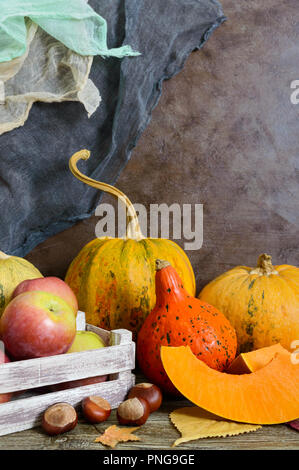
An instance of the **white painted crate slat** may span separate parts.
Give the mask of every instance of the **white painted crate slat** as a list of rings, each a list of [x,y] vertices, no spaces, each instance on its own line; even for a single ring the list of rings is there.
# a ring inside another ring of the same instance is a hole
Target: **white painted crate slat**
[[[32,428],[40,425],[43,412],[53,404],[61,402],[66,402],[76,407],[78,407],[83,399],[90,395],[99,395],[107,400],[113,408],[116,408],[125,398],[129,390],[135,383],[135,377],[131,372],[127,371],[119,374],[119,379],[80,387],[41,395],[28,398],[23,398],[6,403],[0,405],[0,436]]]
[[[65,382],[73,380],[101,375],[107,375],[135,368],[135,344],[130,340],[131,336],[130,332],[126,330],[116,330],[109,332],[87,324],[87,329],[96,333],[102,336],[104,331],[111,340],[112,346],[90,351],[85,351],[73,353],[14,362],[10,363],[2,364],[0,368],[0,393],[4,393],[40,387],[47,385]]]
[[[84,316],[80,311],[80,317],[77,323],[77,330],[85,330],[92,331],[99,335],[109,346],[100,349],[15,362],[4,364],[0,366],[0,393],[18,391],[90,377],[101,375],[109,375],[108,381],[55,392],[48,393],[27,397],[23,395],[19,398],[9,402],[0,404],[0,435],[8,434],[14,432],[32,428],[40,424],[42,414],[47,407],[58,402],[65,401],[77,407],[85,396],[97,394],[108,400],[112,408],[116,408],[125,398],[129,390],[135,384],[135,376],[130,372],[135,366],[135,344],[132,340],[132,333],[127,330],[119,330],[107,331],[85,323]]]
[[[35,388],[58,383],[100,375],[106,375],[134,368],[134,346],[132,342],[131,344],[118,345],[92,351],[83,351],[83,352],[37,359],[8,363],[0,367],[0,393],[24,390],[30,388]]]

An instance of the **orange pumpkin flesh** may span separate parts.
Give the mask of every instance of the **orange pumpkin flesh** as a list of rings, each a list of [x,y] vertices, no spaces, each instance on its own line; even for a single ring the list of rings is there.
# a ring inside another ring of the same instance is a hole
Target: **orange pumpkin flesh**
[[[226,371],[227,373],[234,374],[247,374],[258,370],[265,366],[274,358],[277,353],[286,354],[290,356],[290,353],[278,343],[278,344],[271,346],[263,348],[247,353],[242,353],[234,360]]]
[[[196,358],[189,347],[165,347],[161,347],[161,358],[165,370],[175,387],[187,398],[198,406],[205,409],[214,414],[229,420],[255,424],[274,424],[283,423],[297,419],[299,415],[299,365],[292,364],[288,355],[278,353],[268,365],[251,374],[233,375],[213,370],[200,360]]]
[[[156,260],[156,305],[145,321],[138,335],[137,350],[137,357],[139,365],[145,375],[149,380],[162,388],[164,392],[171,394],[179,394],[169,380],[163,368],[160,355],[161,345],[170,345],[174,346],[189,345],[195,355],[214,369],[223,370],[228,367],[235,357],[237,343],[235,331],[223,314],[212,306],[189,295],[183,286],[182,282],[175,269],[166,261]]]

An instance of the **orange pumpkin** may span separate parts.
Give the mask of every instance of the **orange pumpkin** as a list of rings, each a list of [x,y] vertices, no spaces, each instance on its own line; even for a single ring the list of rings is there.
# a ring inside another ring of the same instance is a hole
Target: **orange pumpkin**
[[[278,343],[278,344],[252,351],[247,353],[243,353],[237,356],[226,371],[227,373],[236,374],[247,374],[258,370],[264,367],[275,357],[277,353],[286,354],[290,357],[291,353],[289,352]]]
[[[189,345],[194,355],[214,369],[221,370],[229,366],[235,357],[237,344],[235,331],[223,314],[212,306],[189,295],[183,287],[182,282],[175,269],[166,261],[156,260],[156,306],[146,319],[138,335],[137,350],[137,357],[139,365],[148,379],[160,387],[166,392],[172,394],[178,394],[165,373],[160,356],[160,349],[162,345]]]
[[[225,314],[237,331],[239,352],[245,352],[279,343],[285,348],[291,351],[293,341],[299,339],[299,268],[288,265],[273,266],[269,255],[263,254],[259,257],[256,269],[244,266],[238,266],[223,274],[205,286],[200,293],[199,298],[214,305]]]
[[[138,218],[133,205],[121,191],[109,185],[92,180],[80,172],[76,166],[79,159],[88,159],[90,154],[86,149],[73,155],[70,160],[70,169],[77,178],[87,184],[116,196],[126,204],[127,210],[127,234],[125,238],[98,238],[93,240],[82,249],[71,264],[67,272],[65,280],[75,293],[77,297],[80,310],[85,311],[87,322],[100,327],[108,329],[126,328],[137,333],[146,317],[155,305],[155,259],[159,257],[166,257],[176,268],[183,280],[186,289],[191,295],[195,295],[195,279],[192,267],[188,258],[182,249],[173,240],[146,238],[142,235],[139,225]]]
[[[272,424],[283,423],[297,419],[299,415],[299,364],[293,364],[288,355],[278,353],[269,364],[253,373],[240,375],[233,375],[217,371],[209,367],[202,361],[198,360],[189,347],[162,347],[161,355],[164,368],[173,384],[185,397],[198,406],[214,414],[230,420],[255,424]]]

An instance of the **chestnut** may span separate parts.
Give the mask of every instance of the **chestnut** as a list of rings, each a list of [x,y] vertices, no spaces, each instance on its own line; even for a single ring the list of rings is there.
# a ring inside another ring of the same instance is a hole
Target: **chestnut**
[[[127,398],[132,398],[136,397],[145,399],[148,403],[150,408],[150,413],[155,411],[161,406],[162,400],[162,394],[160,389],[156,385],[149,383],[141,383],[134,386],[130,391]]]
[[[58,403],[51,406],[44,412],[42,422],[42,426],[46,433],[50,435],[56,435],[61,434],[74,429],[77,424],[78,418],[76,411],[73,406],[67,403]]]
[[[117,410],[117,416],[118,420],[121,425],[135,425],[139,426],[144,424],[147,420],[149,416],[150,412],[150,407],[147,401],[142,398],[131,398],[126,400],[120,404]]]
[[[87,421],[91,423],[99,423],[107,420],[111,413],[111,408],[110,404],[106,400],[99,396],[90,396],[85,398],[82,402],[82,410],[83,414]]]

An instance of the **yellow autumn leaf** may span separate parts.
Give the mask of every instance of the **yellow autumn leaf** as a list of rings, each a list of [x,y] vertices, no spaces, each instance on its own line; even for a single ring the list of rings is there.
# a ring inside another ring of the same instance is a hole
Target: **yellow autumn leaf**
[[[94,442],[99,442],[107,446],[114,448],[119,442],[136,441],[140,441],[140,438],[131,433],[139,429],[139,427],[127,428],[120,428],[114,425],[108,427],[102,435],[96,438]]]
[[[172,422],[181,434],[181,438],[178,439],[173,443],[172,448],[184,442],[188,442],[193,440],[211,437],[223,437],[236,435],[255,431],[261,427],[261,426],[228,421],[212,414],[198,407],[184,407],[171,412],[169,416]]]

